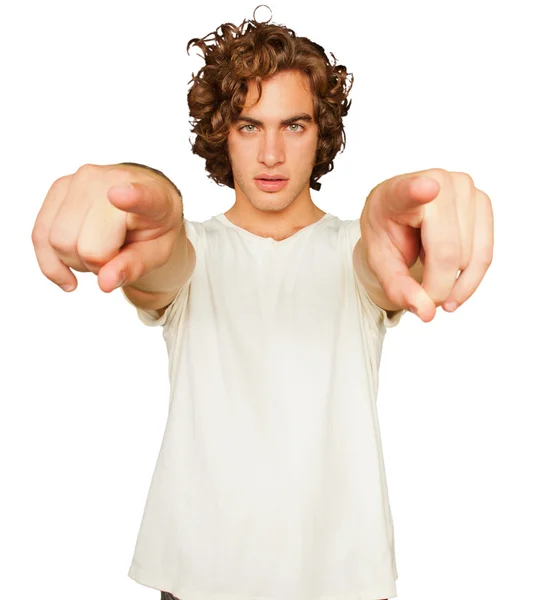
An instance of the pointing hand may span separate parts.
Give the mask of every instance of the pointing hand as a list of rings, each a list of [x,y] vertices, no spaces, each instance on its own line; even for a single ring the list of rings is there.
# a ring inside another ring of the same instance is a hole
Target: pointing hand
[[[102,291],[109,292],[121,285],[134,283],[147,273],[163,264],[168,260],[178,235],[183,212],[181,196],[169,180],[146,168],[120,165],[84,165],[75,173],[58,179],[51,187],[38,214],[32,233],[32,240],[39,266],[46,277],[67,291],[75,290],[78,282],[72,271],[91,272],[98,276],[98,284]]]
[[[477,289],[492,261],[494,239],[492,206],[489,197],[475,186],[469,175],[440,169],[431,169],[398,176],[385,181],[372,190],[366,202],[360,219],[361,231],[369,268],[377,279],[388,298],[395,305],[408,308],[413,307],[420,318],[427,323],[435,317],[436,307],[442,305],[445,310],[452,310],[466,301]],[[424,266],[422,285],[413,278],[409,270],[419,258]]]

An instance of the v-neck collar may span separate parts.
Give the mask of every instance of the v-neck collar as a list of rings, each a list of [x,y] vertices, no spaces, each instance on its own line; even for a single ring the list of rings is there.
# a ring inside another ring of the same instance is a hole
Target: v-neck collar
[[[235,224],[228,219],[224,213],[222,213],[212,217],[224,225],[240,232],[245,236],[249,238],[260,242],[261,243],[267,243],[273,245],[282,244],[291,240],[303,232],[308,230],[335,216],[327,212],[318,220],[304,227],[285,239],[278,241],[271,237],[267,237],[259,236]]]

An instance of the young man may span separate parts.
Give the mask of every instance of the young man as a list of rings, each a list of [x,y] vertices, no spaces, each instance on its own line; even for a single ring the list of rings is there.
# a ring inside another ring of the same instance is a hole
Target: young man
[[[344,139],[342,118],[348,111],[348,76],[344,67],[331,64],[321,47],[283,27],[248,21],[239,26],[225,25],[204,38],[191,41],[203,50],[206,64],[194,79],[188,97],[196,138],[193,151],[206,159],[206,168],[214,181],[235,188],[235,204],[227,212],[202,223],[185,220],[180,192],[158,171],[129,163],[105,166],[88,165],[54,183],[37,218],[32,237],[42,272],[58,285],[76,287],[72,270],[95,272],[103,292],[120,287],[147,326],[161,325],[168,350],[171,390],[168,420],[150,489],[129,575],[142,584],[160,590],[165,599],[209,600],[241,598],[379,600],[397,596],[394,538],[376,408],[380,355],[386,327],[395,326],[409,306],[424,322],[433,319],[437,307],[462,303],[476,290],[492,259],[493,221],[490,199],[465,174],[433,169],[386,180],[371,191],[360,219],[345,222],[315,206],[309,189],[318,189]]]

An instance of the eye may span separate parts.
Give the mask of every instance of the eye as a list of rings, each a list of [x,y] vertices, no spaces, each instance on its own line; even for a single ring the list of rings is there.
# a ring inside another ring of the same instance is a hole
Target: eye
[[[239,128],[240,131],[243,131],[247,133],[251,133],[255,131],[256,127],[255,125],[251,124],[247,124]]]
[[[299,124],[293,123],[294,124],[290,124],[288,127],[290,131],[296,132],[304,130],[304,128],[303,126]],[[299,128],[301,129],[298,129]]]

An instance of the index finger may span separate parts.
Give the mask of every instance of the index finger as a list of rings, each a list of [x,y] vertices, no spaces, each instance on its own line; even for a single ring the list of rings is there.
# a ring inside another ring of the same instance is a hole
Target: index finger
[[[132,182],[115,185],[109,188],[107,192],[108,199],[116,208],[140,217],[128,223],[128,229],[140,229],[151,227],[164,221],[171,213],[173,209],[173,199],[169,190],[169,186],[152,180],[150,183]]]
[[[421,223],[422,207],[426,204],[434,200],[440,190],[440,185],[437,180],[428,176],[417,173],[412,173],[406,175],[394,177],[385,187],[383,194],[383,205],[387,212],[389,217],[401,224],[413,227],[420,227]]]

